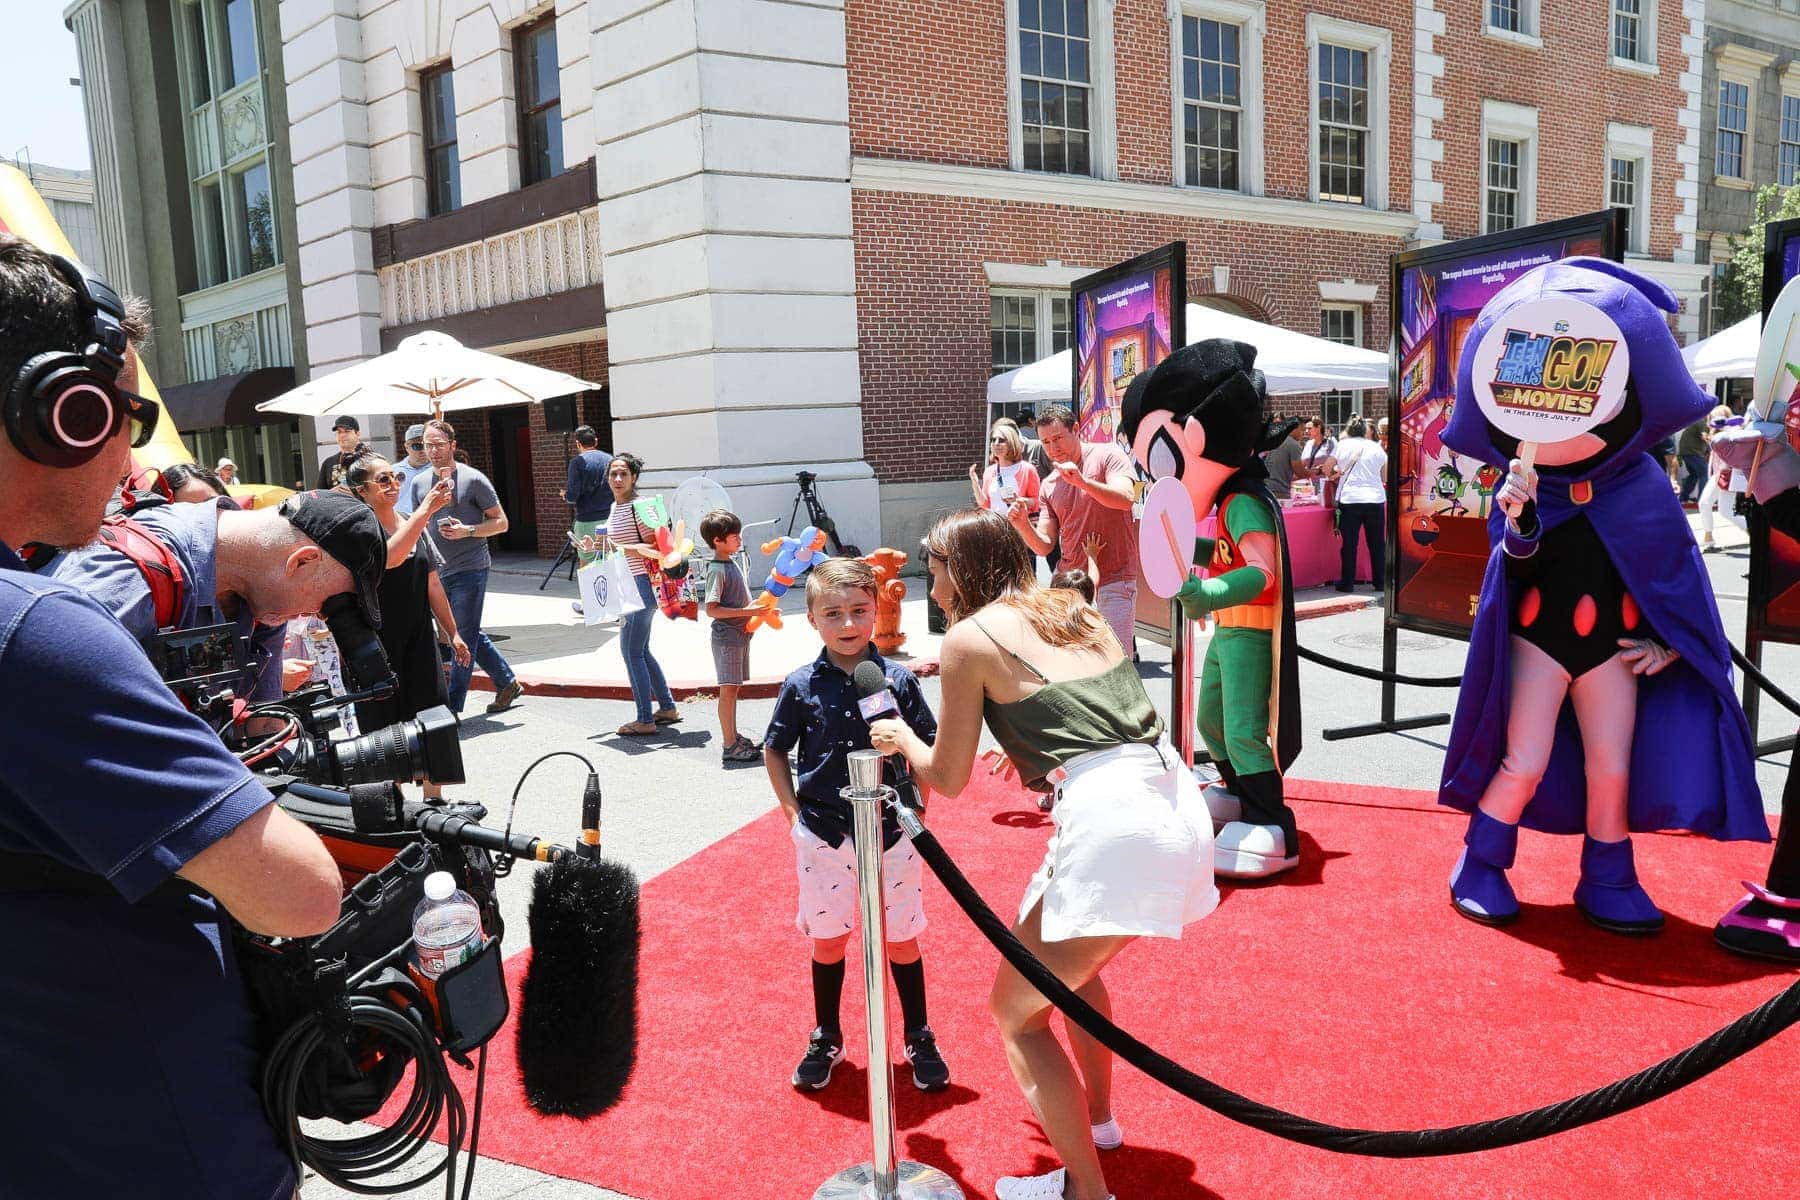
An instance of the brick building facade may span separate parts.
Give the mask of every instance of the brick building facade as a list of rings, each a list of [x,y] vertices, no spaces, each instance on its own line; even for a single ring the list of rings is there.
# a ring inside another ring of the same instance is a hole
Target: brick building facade
[[[646,487],[662,491],[703,470],[726,485],[745,518],[787,517],[796,469],[810,469],[848,540],[908,547],[934,512],[967,501],[966,468],[982,451],[988,377],[1063,345],[1072,279],[1177,238],[1188,243],[1189,298],[1294,329],[1382,349],[1389,342],[1388,257],[1410,246],[1615,206],[1631,209],[1635,257],[1694,304],[1702,0],[1546,4],[1539,0],[530,0],[291,0],[282,7],[309,347],[316,364],[351,362],[425,326],[567,369],[606,388],[583,401],[610,441],[647,459]],[[458,423],[470,454],[531,498],[538,547],[554,550],[567,512],[555,499],[563,447],[535,412]],[[1334,417],[1380,396],[1330,398]],[[1290,411],[1318,409],[1320,397],[1293,397]],[[548,127],[561,131],[548,176]]]

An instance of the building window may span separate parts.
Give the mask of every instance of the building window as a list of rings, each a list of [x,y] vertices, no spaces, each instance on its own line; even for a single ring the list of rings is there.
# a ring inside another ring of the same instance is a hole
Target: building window
[[[1608,157],[1608,207],[1623,210],[1626,214],[1628,237],[1628,243],[1632,249],[1637,249],[1640,236],[1638,212],[1639,186],[1639,161],[1631,158]]]
[[[1748,123],[1749,88],[1746,84],[1721,78],[1719,88],[1717,138],[1716,172],[1719,176],[1735,179],[1744,179]]]
[[[1520,225],[1520,208],[1523,144],[1515,140],[1489,137],[1486,142],[1487,152],[1486,183],[1484,209],[1484,232],[1493,233],[1512,229]]]
[[[1022,164],[1025,169],[1076,174],[1092,173],[1092,133],[1093,89],[1088,0],[1018,0]]]
[[[420,94],[424,141],[428,210],[432,216],[460,208],[460,167],[457,148],[457,132],[453,75],[450,65],[446,64],[420,73]]]
[[[514,49],[517,67],[520,126],[521,184],[528,185],[560,174],[563,169],[562,122],[560,110],[560,78],[557,56],[555,20],[553,15],[517,30]]]
[[[1612,18],[1612,57],[1630,61],[1639,61],[1642,56],[1642,43],[1643,23],[1642,0],[1611,0]]]
[[[1353,204],[1368,204],[1367,179],[1370,137],[1369,56],[1367,51],[1322,42],[1318,48],[1318,199]]]
[[[1783,95],[1781,99],[1780,138],[1778,156],[1778,181],[1781,187],[1789,187],[1800,181],[1800,96]]]
[[[1243,116],[1241,30],[1238,25],[1205,18],[1182,17],[1182,71],[1184,107],[1185,182],[1190,185],[1235,190],[1240,188],[1241,133]]]
[[[1068,348],[1070,344],[1069,298],[1066,292],[1007,292],[993,292],[991,299],[991,376],[1002,374]],[[1001,417],[1013,417],[1028,431],[1036,409],[1035,402],[1004,402],[990,405],[989,423]]]
[[[1484,0],[1486,32],[1505,36],[1510,39],[1538,45],[1538,0]]]
[[[1325,340],[1344,345],[1361,346],[1361,307],[1356,305],[1326,305],[1321,308],[1320,321],[1320,336]],[[1322,393],[1320,414],[1332,434],[1339,434],[1350,418],[1362,413],[1363,395],[1361,391],[1333,390]]]
[[[267,106],[261,87],[261,58],[254,0],[178,0],[175,16],[179,28],[176,40],[181,90],[188,113],[186,145],[194,235],[196,287],[205,288],[276,266],[280,262],[279,211],[268,161],[266,134],[253,123],[247,135],[240,120],[246,112],[265,122]]]

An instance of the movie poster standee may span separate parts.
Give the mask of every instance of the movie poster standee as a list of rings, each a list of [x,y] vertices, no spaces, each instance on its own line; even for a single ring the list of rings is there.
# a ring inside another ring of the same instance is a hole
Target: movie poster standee
[[[1083,442],[1109,443],[1115,440],[1121,401],[1132,380],[1186,343],[1186,244],[1178,240],[1074,281],[1069,292],[1073,317],[1071,406],[1078,423],[1078,435]],[[1174,604],[1154,596],[1140,570],[1137,621],[1168,636],[1173,655],[1172,678],[1174,711],[1192,712],[1191,705],[1184,707],[1183,669],[1191,660],[1191,632]],[[1192,729],[1182,749],[1188,761],[1192,761]]]
[[[1625,242],[1625,213],[1609,210],[1392,255],[1390,268],[1391,376],[1388,399],[1390,443],[1382,660],[1381,711],[1378,721],[1322,731],[1327,741],[1447,724],[1447,712],[1401,717],[1396,709],[1399,630],[1404,629],[1467,640],[1489,554],[1487,520],[1502,474],[1494,468],[1451,452],[1440,440],[1455,400],[1456,374],[1464,340],[1483,304],[1520,275],[1545,263],[1579,255],[1619,259]]]
[[[1800,644],[1800,542],[1771,528],[1758,504],[1749,505],[1750,560],[1749,589],[1744,650],[1745,657],[1760,670],[1764,642]],[[1783,287],[1800,272],[1800,218],[1767,223],[1764,234],[1761,310],[1765,321]],[[1784,422],[1791,445],[1800,446],[1800,363],[1783,371],[1769,403],[1768,419]],[[1747,674],[1741,681],[1742,704],[1754,737],[1757,733],[1761,690]],[[1795,740],[1791,734],[1756,743],[1758,754],[1778,753],[1792,748]]]

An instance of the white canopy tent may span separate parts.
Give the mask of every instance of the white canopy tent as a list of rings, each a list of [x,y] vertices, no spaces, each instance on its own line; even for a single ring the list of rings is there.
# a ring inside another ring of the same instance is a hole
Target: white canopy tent
[[[1722,379],[1753,377],[1761,333],[1761,315],[1753,313],[1728,328],[1682,350],[1682,356],[1692,377],[1703,385],[1710,385]]]
[[[1190,302],[1186,307],[1186,340],[1188,344],[1211,338],[1232,338],[1258,347],[1257,368],[1264,373],[1270,395],[1300,394],[1336,389],[1386,389],[1390,381],[1388,356],[1381,352],[1340,344]],[[988,403],[1069,401],[1071,393],[1071,350],[1066,350],[990,379],[987,394]]]
[[[258,410],[322,417],[339,414],[396,415],[445,413],[540,401],[592,389],[595,385],[576,377],[468,348],[442,332],[423,332],[404,339],[394,350],[337,372],[314,379],[296,389],[257,405]]]

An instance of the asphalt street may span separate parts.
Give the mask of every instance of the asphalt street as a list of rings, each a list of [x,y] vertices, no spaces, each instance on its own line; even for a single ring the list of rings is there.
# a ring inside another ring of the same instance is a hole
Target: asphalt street
[[[573,751],[591,760],[604,792],[605,854],[629,864],[645,882],[767,812],[774,804],[761,764],[723,765],[714,703],[699,699],[683,705],[685,720],[654,739],[622,739],[611,732],[632,715],[628,701],[528,697],[514,710],[491,717],[479,711],[489,696],[475,692],[462,730],[468,784],[448,789],[454,798],[478,800],[490,809],[489,822],[567,842],[577,834],[584,767],[568,757],[549,760],[536,770],[509,812],[509,797],[531,761],[553,751]],[[1300,666],[1306,746],[1291,772],[1298,777],[1428,789],[1437,785],[1448,726],[1328,742],[1321,730],[1371,721],[1379,710],[1380,685],[1303,662]],[[1300,644],[1362,666],[1380,666],[1383,612],[1375,608],[1303,622],[1299,628]],[[488,1200],[606,1200],[618,1194],[484,1159],[473,1195]],[[1748,552],[1739,548],[1706,558],[1727,635],[1742,644]],[[1400,671],[1421,676],[1453,676],[1462,670],[1465,647],[1461,642],[1401,630],[1398,634]],[[524,945],[531,866],[524,864],[500,885],[510,953]],[[1141,670],[1156,705],[1167,715],[1171,692],[1168,651],[1145,643]],[[1397,706],[1402,715],[1452,711],[1456,690],[1402,687]],[[1800,693],[1800,648],[1772,645],[1765,654],[1765,670],[1779,686]],[[1767,808],[1776,808],[1788,764],[1784,753],[1759,760],[1758,776]],[[739,725],[752,738],[761,733],[774,701],[742,701]],[[1772,739],[1794,731],[1794,719],[1771,703],[1765,703],[1760,735]],[[303,1188],[304,1200],[326,1200],[350,1195],[314,1179]],[[934,706],[941,695],[937,678],[922,681]]]

